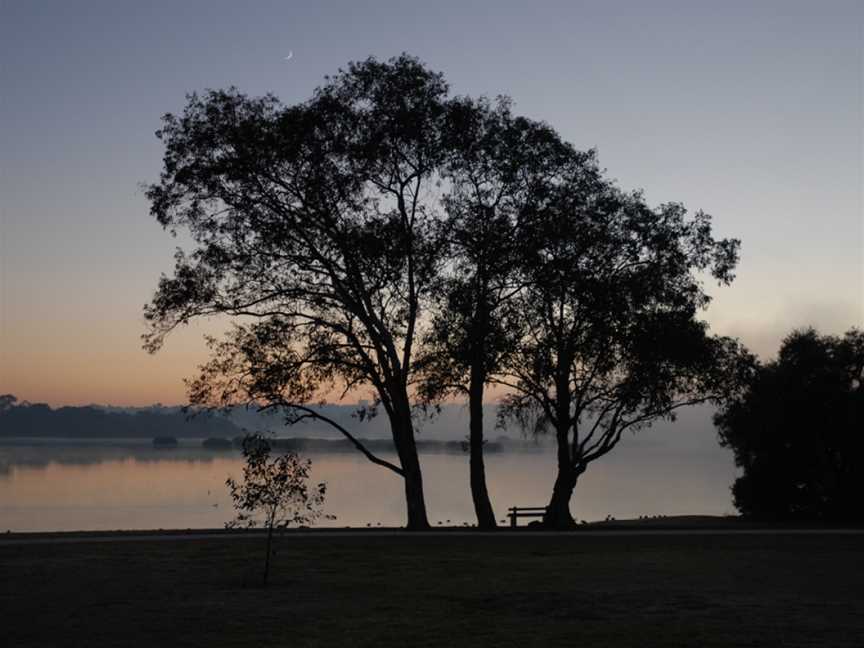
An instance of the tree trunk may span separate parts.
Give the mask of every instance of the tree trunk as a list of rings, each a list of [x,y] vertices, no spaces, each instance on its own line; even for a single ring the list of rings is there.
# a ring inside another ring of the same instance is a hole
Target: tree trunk
[[[556,380],[555,417],[557,453],[557,474],[552,495],[543,519],[544,526],[556,529],[574,528],[575,524],[569,509],[569,503],[578,478],[583,470],[577,470],[572,461],[570,444],[571,420],[571,400],[569,367],[571,357],[566,348],[558,348],[559,365]]]
[[[410,467],[403,462],[405,490],[407,510],[407,522],[406,529],[411,530],[428,530],[430,527],[427,516],[423,488],[422,475],[415,450],[413,461],[414,465]]]
[[[575,522],[570,512],[569,505],[578,477],[575,471],[571,469],[567,471],[559,471],[555,483],[550,501],[543,519],[544,526],[555,529],[569,529],[575,526]]]
[[[575,526],[575,522],[570,512],[569,505],[571,497],[579,476],[584,469],[578,470],[574,467],[570,456],[568,438],[568,429],[565,428],[557,431],[557,449],[558,469],[552,495],[543,519],[543,525],[549,528],[558,529],[568,529]]]
[[[411,530],[425,530],[430,528],[427,516],[423,487],[422,474],[420,466],[410,413],[410,407],[406,400],[397,411],[391,421],[394,440],[404,474],[404,479],[407,514],[407,522],[406,529]]]
[[[482,403],[484,380],[480,368],[475,365],[471,370],[471,377],[469,389],[469,416],[470,486],[479,529],[491,530],[497,527],[496,520],[487,489],[485,471],[483,427],[483,410]]]

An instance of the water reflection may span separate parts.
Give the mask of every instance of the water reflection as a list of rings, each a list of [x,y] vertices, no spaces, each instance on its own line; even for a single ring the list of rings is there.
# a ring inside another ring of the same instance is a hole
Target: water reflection
[[[183,447],[168,451],[142,445],[121,447],[0,447],[0,531],[208,528],[221,527],[233,514],[224,481],[230,475],[238,478],[242,467],[239,452]],[[622,518],[661,514],[723,514],[732,512],[729,489],[736,473],[729,454],[716,448],[671,451],[663,445],[623,444],[616,452],[593,464],[577,486],[572,507],[576,519]],[[337,517],[321,526],[398,526],[404,523],[404,505],[401,479],[370,463],[358,454],[312,453],[313,479],[328,481],[327,512]],[[555,454],[550,450],[539,452],[502,452],[489,454],[487,469],[490,493],[499,518],[503,519],[509,505],[545,505],[554,476]],[[469,492],[467,454],[426,454],[422,456],[430,523],[460,524],[474,521]]]

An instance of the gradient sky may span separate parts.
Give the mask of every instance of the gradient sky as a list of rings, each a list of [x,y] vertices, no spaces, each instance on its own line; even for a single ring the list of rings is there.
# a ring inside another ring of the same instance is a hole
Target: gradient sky
[[[624,189],[643,187],[650,202],[680,201],[714,215],[716,234],[743,239],[739,276],[730,288],[710,290],[716,299],[706,315],[716,332],[738,336],[765,359],[775,354],[781,338],[793,328],[813,324],[827,334],[864,325],[864,230],[862,223],[862,2],[498,2],[444,1],[415,4],[391,2],[44,2],[36,0],[0,0],[0,238],[0,391],[51,404],[183,402],[183,379],[205,355],[199,325],[178,333],[156,357],[141,351],[142,310],[161,272],[170,272],[175,241],[152,220],[138,184],[158,178],[162,150],[154,135],[161,113],[181,111],[187,91],[235,85],[251,95],[272,91],[287,103],[305,100],[325,76],[352,60],[410,52],[445,74],[456,94],[511,95],[519,113],[549,122],[579,148],[598,147],[602,164]]]

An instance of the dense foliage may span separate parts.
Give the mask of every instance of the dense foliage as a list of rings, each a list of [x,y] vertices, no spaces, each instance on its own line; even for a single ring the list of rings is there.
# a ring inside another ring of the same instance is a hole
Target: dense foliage
[[[722,444],[733,448],[737,465],[744,471],[733,487],[734,503],[744,515],[758,519],[803,520],[864,523],[864,511],[860,499],[864,489],[864,332],[853,328],[842,337],[820,336],[813,328],[793,333],[784,340],[777,359],[760,367],[740,396],[727,404],[715,418]]]
[[[447,86],[440,74],[433,73],[409,56],[384,64],[369,58],[330,79],[305,103],[284,107],[273,96],[251,99],[233,89],[191,96],[182,116],[166,115],[159,136],[166,145],[161,179],[147,190],[153,216],[170,231],[183,230],[193,242],[191,252],[178,252],[173,277],[163,277],[145,315],[151,326],[145,346],[154,352],[172,329],[200,316],[221,315],[233,317],[237,327],[221,341],[213,341],[214,355],[190,390],[193,403],[213,407],[252,401],[283,409],[292,421],[315,415],[309,408],[296,408],[325,398],[334,391],[369,390],[388,417],[399,462],[376,461],[404,478],[409,527],[428,528],[409,389],[414,372],[421,313],[440,264],[436,188],[442,156],[441,134]]]
[[[749,356],[734,339],[712,336],[698,314],[711,302],[703,283],[706,274],[721,284],[731,283],[738,256],[738,240],[713,238],[710,217],[701,210],[691,215],[681,204],[669,203],[652,209],[639,192],[625,193],[604,177],[592,153],[561,169],[536,195],[521,219],[521,268],[525,283],[516,300],[521,336],[498,373],[500,383],[511,389],[505,397],[501,416],[514,419],[527,429],[555,434],[558,447],[558,471],[545,522],[562,527],[572,523],[568,505],[575,483],[590,463],[614,449],[626,431],[634,431],[662,418],[672,418],[677,408],[710,400],[719,401],[734,387],[749,365]]]
[[[483,406],[485,391],[521,335],[515,307],[525,279],[520,267],[521,221],[546,182],[563,168],[578,165],[591,155],[578,152],[547,125],[512,114],[510,101],[499,97],[497,102],[459,98],[449,103],[445,130],[446,152],[443,174],[450,186],[444,198],[444,263],[439,274],[437,290],[431,304],[432,326],[424,340],[420,397],[431,403],[449,395],[467,399],[469,415],[470,488],[480,528],[494,528],[496,518],[486,486],[483,452],[485,448]]]

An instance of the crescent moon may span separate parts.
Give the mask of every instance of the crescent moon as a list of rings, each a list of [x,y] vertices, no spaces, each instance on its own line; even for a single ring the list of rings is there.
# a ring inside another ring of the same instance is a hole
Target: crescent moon
[[[293,57],[293,51],[289,51],[288,55],[285,57],[284,58],[285,61],[288,61],[292,59]]]

